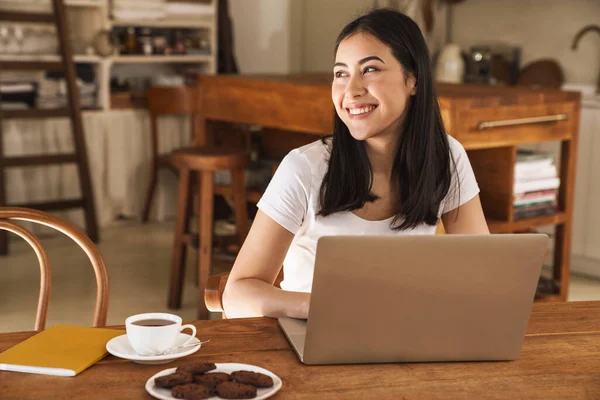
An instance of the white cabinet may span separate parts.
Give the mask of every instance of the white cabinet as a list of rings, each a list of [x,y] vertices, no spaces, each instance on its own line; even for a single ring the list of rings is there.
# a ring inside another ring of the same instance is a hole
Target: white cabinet
[[[600,96],[594,96],[595,86],[574,84],[563,87],[564,90],[575,90],[582,91],[583,96],[580,120],[579,137],[575,183],[573,227],[571,252],[572,256],[571,271],[600,278]],[[557,164],[560,162],[560,142],[548,142],[529,146],[529,148],[556,153]],[[538,231],[552,235],[555,230],[550,227],[543,227]]]
[[[583,273],[600,277],[600,101],[584,100],[581,112],[577,170],[575,192],[573,236],[572,249],[573,260],[571,269],[575,272]]]

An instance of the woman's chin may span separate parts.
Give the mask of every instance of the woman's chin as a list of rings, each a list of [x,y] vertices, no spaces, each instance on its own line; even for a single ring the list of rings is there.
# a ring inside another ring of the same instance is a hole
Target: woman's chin
[[[351,136],[356,140],[359,141],[363,141],[368,139],[376,135],[372,132],[368,131],[350,131]]]

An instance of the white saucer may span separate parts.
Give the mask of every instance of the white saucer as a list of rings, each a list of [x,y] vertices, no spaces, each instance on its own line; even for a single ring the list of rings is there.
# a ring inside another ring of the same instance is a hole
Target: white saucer
[[[269,388],[257,388],[257,396],[253,400],[265,399],[272,396],[280,390],[282,386],[282,381],[277,375],[270,371],[254,365],[234,363],[219,363],[215,364],[217,368],[209,372],[224,372],[229,374],[235,371],[243,370],[256,372],[265,374],[269,376],[273,379],[274,385]],[[174,400],[175,398],[171,396],[171,390],[169,389],[158,388],[155,386],[154,379],[161,376],[170,374],[175,372],[177,368],[170,368],[157,373],[147,380],[145,387],[148,393],[155,398],[165,400]],[[215,396],[208,398],[216,400],[221,398]]]
[[[106,346],[107,351],[114,356],[130,360],[140,364],[163,364],[168,363],[177,359],[191,354],[199,350],[201,346],[200,341],[196,338],[197,345],[192,347],[186,347],[174,350],[173,353],[157,356],[143,356],[136,353],[131,346],[126,334],[110,339]],[[180,333],[176,341],[175,346],[179,346],[185,343],[190,337],[188,334]]]

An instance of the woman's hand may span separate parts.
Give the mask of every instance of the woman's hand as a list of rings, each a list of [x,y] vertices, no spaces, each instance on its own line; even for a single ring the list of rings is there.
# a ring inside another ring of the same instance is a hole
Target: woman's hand
[[[231,272],[223,296],[224,313],[230,318],[255,316],[307,318],[310,299],[310,294],[306,293],[285,291],[273,286],[294,236],[288,231],[268,216],[259,210],[246,240],[242,247]]]
[[[300,309],[301,310],[300,314],[298,318],[304,319],[308,319],[309,310],[310,306],[310,300],[311,294],[309,293],[303,293],[301,306]]]

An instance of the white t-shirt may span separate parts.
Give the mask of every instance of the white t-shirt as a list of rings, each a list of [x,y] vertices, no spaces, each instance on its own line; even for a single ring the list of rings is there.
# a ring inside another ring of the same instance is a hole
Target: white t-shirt
[[[292,291],[311,292],[317,242],[321,236],[344,235],[434,235],[438,227],[425,224],[420,225],[413,229],[401,231],[391,230],[391,223],[394,217],[378,221],[365,220],[348,211],[336,213],[325,217],[317,215],[319,208],[319,193],[323,178],[328,168],[329,148],[320,140],[293,150],[283,159],[261,199],[257,205],[259,209],[295,236],[284,260],[284,279],[281,284],[282,289]],[[441,204],[439,215],[446,213],[469,201],[479,193],[479,188],[465,150],[457,140],[448,135],[451,152],[456,163],[456,170],[452,172],[452,181],[449,192]],[[456,187],[456,172],[460,178],[460,197]]]

